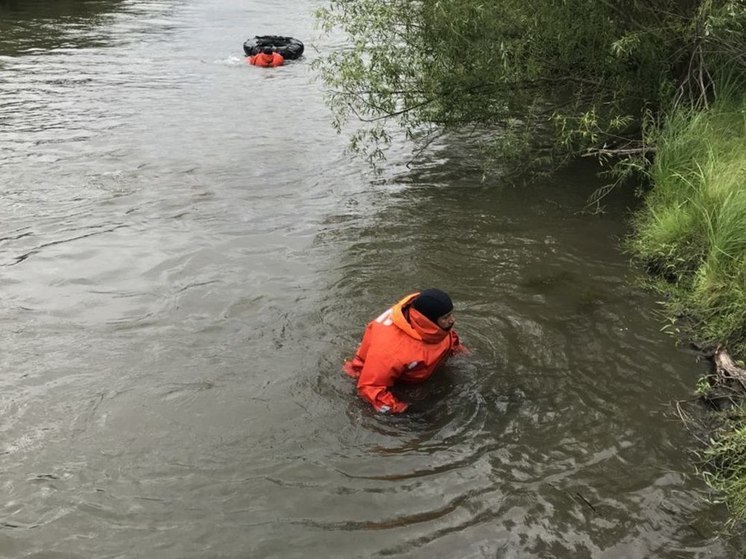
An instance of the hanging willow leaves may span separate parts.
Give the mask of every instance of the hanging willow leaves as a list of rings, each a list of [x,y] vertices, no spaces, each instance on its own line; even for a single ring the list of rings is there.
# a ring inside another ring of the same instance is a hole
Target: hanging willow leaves
[[[746,16],[743,1],[658,0],[643,2],[635,0],[503,0],[497,3],[474,0],[333,0],[317,15],[326,31],[341,30],[350,39],[345,47],[332,51],[318,63],[339,128],[352,119],[360,125],[352,140],[353,149],[364,150],[374,144],[373,153],[380,157],[379,144],[389,139],[386,123],[396,122],[411,136],[427,141],[429,134],[471,126],[491,134],[489,141],[503,154],[541,156],[530,136],[554,134],[550,146],[553,157],[593,154],[603,158],[645,156],[654,145],[644,134],[661,121],[660,115],[676,106],[706,107],[717,94],[717,77],[746,69]]]

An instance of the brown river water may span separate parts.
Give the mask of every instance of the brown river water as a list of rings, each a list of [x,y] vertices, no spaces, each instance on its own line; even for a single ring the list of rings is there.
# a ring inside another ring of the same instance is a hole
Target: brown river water
[[[409,149],[403,141],[393,148],[380,176],[345,151],[346,139],[335,134],[310,62],[345,42],[319,35],[311,13],[322,1],[264,2],[241,0],[4,1],[0,7],[0,558],[484,558],[727,558],[736,556],[736,542],[717,535],[726,515],[693,472],[690,437],[672,412],[672,401],[687,398],[704,367],[663,332],[654,296],[636,287],[626,256],[618,249],[635,197],[623,193],[611,198],[603,216],[578,213],[589,193],[599,185],[593,164],[583,163],[519,189],[494,176],[482,182],[475,149],[461,138],[445,139],[408,168]],[[403,392],[413,411],[401,417],[378,416],[359,400],[339,364],[355,350],[365,324],[402,295],[431,285],[449,291],[456,303],[459,333],[474,355],[453,361],[427,383]],[[306,57],[274,71],[249,67],[243,62],[241,44],[255,34],[289,34],[306,42]]]

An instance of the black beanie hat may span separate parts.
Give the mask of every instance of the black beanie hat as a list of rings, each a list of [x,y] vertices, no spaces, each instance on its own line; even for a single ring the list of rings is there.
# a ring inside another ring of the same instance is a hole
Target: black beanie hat
[[[437,324],[437,319],[449,313],[453,310],[453,304],[448,294],[438,289],[431,288],[423,291],[413,300],[412,307],[418,311],[426,317],[432,322]]]

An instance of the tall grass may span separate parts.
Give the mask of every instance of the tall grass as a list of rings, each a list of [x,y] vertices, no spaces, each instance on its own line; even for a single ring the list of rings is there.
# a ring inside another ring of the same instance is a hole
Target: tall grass
[[[726,427],[718,437],[714,439],[710,446],[700,454],[703,460],[703,477],[708,484],[722,493],[731,512],[733,522],[746,520],[746,425],[743,408],[731,411],[731,419],[727,422]]]
[[[658,279],[656,286],[667,294],[669,311],[692,319],[692,336],[701,340],[724,344],[735,358],[746,358],[746,95],[735,99],[731,96],[729,100],[720,100],[707,111],[692,113],[681,111],[671,118],[658,144],[657,158],[651,170],[654,186],[647,198],[645,208],[634,218],[635,234],[629,243],[632,251]]]

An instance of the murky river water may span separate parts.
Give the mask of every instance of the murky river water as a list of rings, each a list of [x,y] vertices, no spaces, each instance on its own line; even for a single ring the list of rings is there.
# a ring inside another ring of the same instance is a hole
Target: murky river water
[[[404,151],[395,150],[381,178],[344,153],[345,141],[334,134],[309,62],[335,45],[314,31],[311,0],[277,3],[236,0],[0,1],[0,556],[16,558],[475,557],[733,557],[735,544],[715,536],[725,511],[706,502],[702,484],[691,475],[690,441],[668,403],[688,396],[701,367],[661,332],[653,297],[630,284],[626,258],[616,249],[632,199],[614,199],[603,217],[576,214],[596,184],[592,167],[578,166],[523,190],[482,178],[463,142],[445,142],[409,171]],[[406,292],[429,286],[446,288],[456,301],[461,336],[474,352],[470,359],[455,360],[431,382],[405,392],[414,410],[405,417],[378,417],[357,399],[339,364],[354,351],[365,323]],[[241,43],[253,34],[289,34],[307,42],[307,58],[276,70],[253,69],[242,62]]]

